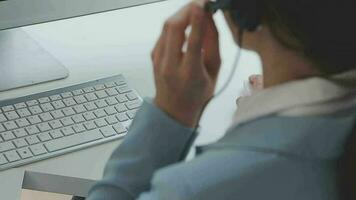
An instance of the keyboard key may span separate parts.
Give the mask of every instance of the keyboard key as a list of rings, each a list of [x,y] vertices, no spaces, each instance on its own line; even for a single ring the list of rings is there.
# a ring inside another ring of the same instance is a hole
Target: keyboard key
[[[128,116],[124,113],[120,113],[116,115],[115,115],[117,119],[121,122],[123,122],[129,120]]]
[[[13,141],[13,142],[17,148],[20,148],[28,145],[24,138],[20,138]]]
[[[8,112],[13,111],[15,110],[14,106],[10,105],[8,106],[6,106],[2,107],[2,111],[4,112]]]
[[[10,121],[6,122],[3,124],[7,130],[12,130],[18,128],[18,127],[14,121]]]
[[[58,120],[52,120],[54,121],[50,121],[49,124],[52,128],[53,129],[55,129],[63,127],[62,123]]]
[[[116,105],[114,108],[118,111],[116,112],[120,112],[119,113],[127,111],[127,108],[122,104],[118,104],[120,105]]]
[[[70,127],[66,127],[61,129],[62,132],[65,136],[72,135],[75,133],[73,129]]]
[[[104,90],[100,90],[102,91],[99,91],[95,93],[98,98],[100,99],[108,97],[108,95]]]
[[[74,110],[71,108],[66,108],[62,109],[62,110],[65,116],[70,116],[76,114]]]
[[[41,104],[40,106],[44,112],[46,112],[54,110],[54,106],[53,108],[52,104],[48,103],[44,103],[46,104]]]
[[[51,115],[54,117],[52,118],[59,119],[65,116],[61,110],[54,110],[56,111],[51,111]]]
[[[108,125],[106,121],[102,118],[101,118],[99,119],[98,119],[94,121],[97,126],[99,127],[103,127]]]
[[[82,113],[87,111],[83,105],[78,105],[73,107],[74,110],[77,114]]]
[[[19,119],[17,119],[16,122],[19,127],[23,127],[31,125],[30,124],[27,119],[23,118]]]
[[[17,110],[17,112],[20,116],[21,117],[26,117],[31,115],[30,111],[26,108],[21,109]]]
[[[20,118],[19,117],[19,115],[14,111],[9,111],[11,112],[6,112],[5,115],[6,116],[8,120],[12,120]]]
[[[79,104],[86,103],[87,102],[86,98],[82,95],[74,97],[74,100]]]
[[[34,115],[36,116],[31,116],[27,117],[27,119],[31,124],[35,124],[40,123],[42,122],[40,118],[38,117],[40,116]]]
[[[6,130],[3,125],[0,124],[0,133],[6,131]]]
[[[65,118],[64,118],[60,120],[61,122],[64,126],[68,126],[74,124],[74,121],[71,119],[73,118],[67,117]]]
[[[0,154],[0,165],[4,165],[4,164],[8,163],[8,162],[4,155],[2,154]]]
[[[50,96],[50,98],[52,101],[56,101],[61,99],[63,98],[59,95],[54,95]]]
[[[48,113],[43,113],[38,116],[40,117],[42,121],[46,122],[47,121],[53,120],[53,118],[51,114],[47,112]]]
[[[104,84],[106,88],[109,88],[116,87],[116,86],[115,82],[109,82]]]
[[[81,133],[65,137],[56,140],[50,141],[48,141],[45,145],[49,152],[53,152],[71,147],[76,146],[97,140],[101,139],[103,137],[99,130],[92,130],[94,131],[90,131],[83,133]]]
[[[41,155],[47,153],[47,152],[43,145],[42,144],[38,144],[36,145],[30,146],[30,149],[33,154],[37,156],[37,155]]]
[[[98,99],[96,95],[93,93],[88,93],[90,94],[86,94],[84,95],[87,100],[89,101],[93,101]]]
[[[108,124],[112,125],[118,122],[118,119],[114,116],[108,116],[110,117],[106,117],[105,120],[106,120]]]
[[[0,143],[0,153],[3,152],[14,149],[15,147],[13,143],[11,142],[2,142],[4,143]]]
[[[39,134],[38,133],[38,138],[41,139],[39,140],[43,142],[48,141],[52,139],[48,132],[44,132]]]
[[[47,122],[45,122],[37,125],[40,131],[43,132],[50,130],[51,130],[51,128]]]
[[[30,100],[32,101],[27,101],[26,103],[29,107],[34,106],[39,104],[40,103],[36,100]]]
[[[105,89],[105,85],[102,84],[94,86],[95,90],[97,91]]]
[[[7,119],[4,114],[0,114],[0,122],[4,122],[8,120]]]
[[[39,103],[43,104],[44,103],[49,103],[51,101],[48,97],[45,97],[38,99]]]
[[[94,112],[87,112],[83,114],[83,117],[86,118],[84,119],[88,121],[96,118],[96,116],[92,113]]]
[[[4,132],[0,134],[2,138],[2,139],[6,141],[11,140],[16,138],[14,134],[12,132],[8,131],[6,132]]]
[[[111,96],[117,96],[119,94],[116,89],[112,88],[105,90],[108,95]]]
[[[134,119],[134,118],[136,114],[137,110],[131,110],[126,113],[130,119]]]
[[[126,97],[130,100],[134,100],[138,99],[138,95],[134,92],[129,92],[131,93],[126,94]]]
[[[26,127],[25,129],[29,135],[32,135],[40,132],[38,128],[35,126],[28,126],[30,127]]]
[[[75,123],[85,122],[83,121],[85,121],[84,117],[80,114],[76,115],[75,114],[72,118]]]
[[[53,138],[55,139],[63,137],[63,135],[60,130],[52,130],[54,131],[50,131],[49,133],[52,137]]]
[[[98,118],[105,117],[106,115],[105,111],[102,109],[98,109],[100,110],[95,110],[94,113]]]
[[[122,86],[120,86],[116,88],[117,90],[120,94],[126,93],[131,91],[131,89],[126,85]]]
[[[26,129],[20,128],[22,129],[17,129],[13,131],[13,134],[17,137],[15,138],[20,138],[28,135],[26,131],[24,130]]]
[[[117,134],[122,134],[127,132],[126,128],[119,123],[120,124],[117,124],[113,125],[113,127]]]
[[[75,125],[72,127],[76,133],[80,133],[85,131],[86,130],[84,126],[80,124],[76,124],[78,125]]]
[[[33,155],[29,149],[27,148],[23,148],[16,151],[18,152],[18,153],[22,159],[24,159],[32,157]]]
[[[117,110],[113,107],[108,107],[103,110],[108,114],[106,115],[110,115],[117,114]]]
[[[33,107],[29,107],[30,112],[34,115],[39,114],[43,112],[41,108],[38,106],[31,106]]]
[[[95,103],[98,108],[102,108],[108,106],[108,104],[104,101],[106,100],[98,100],[96,101],[95,102]]]
[[[115,97],[117,98],[116,99],[121,103],[127,102],[128,100],[128,98],[124,95],[119,95]]]
[[[81,89],[76,90],[72,91],[72,93],[76,96],[84,94],[84,91]]]
[[[100,130],[104,137],[110,137],[116,135],[116,134],[115,130],[110,126],[106,126],[108,127],[101,128]]]
[[[22,102],[23,103],[18,103],[13,106],[17,109],[27,108],[26,107],[28,106],[26,104]]]
[[[134,101],[128,102],[125,104],[127,108],[131,110],[139,108],[142,104],[142,101],[140,100],[136,100]]]
[[[107,97],[106,102],[109,103],[107,104],[111,106],[114,105],[118,104],[118,100],[117,102],[116,98],[112,97],[108,98]]]
[[[116,85],[118,86],[125,85],[126,84],[125,80],[118,80],[120,81],[115,81]]]
[[[73,98],[66,98],[68,99],[64,99],[63,102],[67,107],[69,107],[73,106],[77,104]]]
[[[68,98],[73,96],[74,95],[70,92],[66,92],[61,94],[62,98]]]
[[[5,156],[9,162],[13,162],[21,159],[16,151],[10,151],[3,154],[5,155]]]
[[[84,126],[87,130],[91,130],[97,128],[94,122],[92,121],[88,122],[86,122],[83,124]]]
[[[89,103],[85,103],[84,106],[88,111],[91,111],[97,109],[97,106],[92,102],[87,102]]]
[[[95,91],[94,87],[88,87],[83,89],[85,93],[95,92]]]
[[[64,103],[61,101],[63,100],[60,100],[52,102],[53,107],[57,110],[65,107]]]
[[[32,136],[26,137],[26,141],[31,145],[39,143],[41,141],[36,137],[38,136],[34,135]]]

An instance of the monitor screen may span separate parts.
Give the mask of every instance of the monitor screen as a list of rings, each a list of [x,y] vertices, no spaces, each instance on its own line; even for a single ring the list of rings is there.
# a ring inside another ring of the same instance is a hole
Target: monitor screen
[[[163,0],[0,0],[0,30],[15,28],[23,26],[35,24],[57,20],[80,16],[97,13],[144,4],[146,4],[161,1]]]

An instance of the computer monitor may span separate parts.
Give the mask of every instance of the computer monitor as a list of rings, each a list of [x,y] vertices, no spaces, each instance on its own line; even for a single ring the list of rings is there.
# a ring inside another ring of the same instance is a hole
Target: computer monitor
[[[53,80],[65,78],[70,74],[67,69],[23,31],[19,27],[42,23],[103,12],[156,2],[164,0],[0,0],[0,91],[2,91]]]

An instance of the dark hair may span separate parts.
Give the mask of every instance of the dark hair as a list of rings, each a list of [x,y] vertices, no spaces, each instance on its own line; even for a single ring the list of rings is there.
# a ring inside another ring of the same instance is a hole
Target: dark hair
[[[303,56],[307,58],[324,74],[329,75],[344,72],[352,69],[356,69],[356,29],[353,24],[353,20],[356,19],[355,4],[353,0],[260,0],[263,4],[263,23],[267,24],[275,38],[282,44],[289,48],[297,51]]]

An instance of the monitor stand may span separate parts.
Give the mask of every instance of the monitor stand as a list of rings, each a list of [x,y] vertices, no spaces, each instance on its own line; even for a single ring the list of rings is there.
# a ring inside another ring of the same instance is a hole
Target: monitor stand
[[[14,29],[8,30],[0,31],[0,91],[4,91],[12,89],[36,84],[49,81],[66,78],[69,74],[68,70],[50,54],[44,49],[22,29]]]

